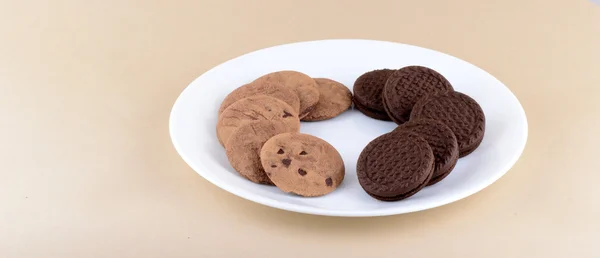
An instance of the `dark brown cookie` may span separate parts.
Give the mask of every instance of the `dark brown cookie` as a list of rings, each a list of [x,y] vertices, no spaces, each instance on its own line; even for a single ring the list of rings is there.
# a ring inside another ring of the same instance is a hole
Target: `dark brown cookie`
[[[408,131],[417,133],[427,141],[433,152],[435,159],[435,165],[432,177],[428,184],[428,185],[432,185],[440,181],[450,173],[456,164],[458,159],[458,144],[455,136],[452,130],[442,122],[436,120],[426,119],[422,119],[418,120],[411,120],[397,127],[394,132]]]
[[[385,84],[389,77],[395,70],[387,69],[372,70],[358,77],[354,84],[353,90],[354,94],[354,102],[357,109],[364,114],[370,117],[381,120],[389,121],[391,120],[385,110],[382,100],[382,94]]]
[[[289,105],[298,113],[300,108],[300,101],[295,91],[289,87],[287,87],[280,83],[276,82],[263,82],[261,83],[252,83],[244,85],[236,89],[229,94],[222,102],[220,108],[218,112],[219,115],[228,107],[232,104],[241,99],[252,96],[259,95],[264,95],[276,98],[281,100],[285,102]]]
[[[311,112],[300,120],[305,121],[320,121],[333,118],[350,108],[352,101],[352,95],[349,89],[339,82],[325,78],[315,78],[320,95],[319,97],[319,101]]]
[[[383,101],[385,109],[392,120],[398,124],[401,124],[409,120],[411,111],[415,103],[422,97],[426,95],[454,90],[451,84],[439,73],[429,68],[420,66],[408,66],[394,72],[388,79],[383,91]]]
[[[276,120],[256,120],[243,125],[233,132],[225,144],[226,154],[231,165],[239,174],[253,182],[261,184],[274,185],[267,176],[261,164],[260,157],[260,152],[263,145],[266,141],[277,134],[288,132],[288,127],[284,122]]]
[[[457,140],[459,151],[459,157],[463,157],[474,151],[479,145],[484,137],[485,127],[485,116],[482,109],[476,101],[463,93],[453,91],[440,94],[426,96],[417,102],[414,107],[411,115],[411,119],[432,119],[440,121],[447,125],[454,133]]]
[[[345,172],[344,164],[340,154],[334,147],[325,141],[317,137],[300,133],[285,133],[274,136],[263,145],[260,156],[262,165],[268,176],[277,187],[285,192],[292,193],[303,196],[320,196],[332,192],[341,183],[344,178]]]
[[[286,70],[271,73],[261,76],[251,83],[255,84],[259,84],[267,82],[281,84],[295,90],[300,101],[299,116],[301,118],[305,117],[315,106],[319,100],[319,92],[317,88],[317,83],[312,78],[305,74],[297,71]]]
[[[279,120],[283,122],[287,125],[290,132],[295,132],[299,131],[300,123],[298,116],[295,110],[285,102],[275,98],[263,95],[255,95],[237,101],[225,109],[218,119],[216,129],[219,142],[224,146],[232,133],[240,127],[249,122],[259,120]]]
[[[373,110],[363,106],[357,101],[354,101],[354,108],[362,113],[367,116],[376,119],[386,121],[391,121],[387,113],[382,113],[378,111]]]
[[[416,133],[407,131],[400,131],[382,135],[372,141],[364,148],[359,157],[357,164],[357,175],[361,186],[368,194],[377,199],[385,201],[395,201],[404,199],[413,195],[427,185],[433,173],[434,167],[434,155],[427,141]]]

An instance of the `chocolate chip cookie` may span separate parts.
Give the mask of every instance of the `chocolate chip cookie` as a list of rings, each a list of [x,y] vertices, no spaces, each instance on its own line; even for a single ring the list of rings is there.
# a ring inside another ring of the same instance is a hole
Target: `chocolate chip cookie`
[[[260,152],[263,145],[266,141],[277,134],[288,132],[288,127],[284,122],[277,120],[258,120],[249,122],[235,130],[229,138],[225,145],[226,154],[231,165],[239,174],[253,182],[261,184],[274,185],[267,176],[261,164],[260,157]]]
[[[318,102],[309,114],[300,120],[305,121],[320,121],[333,118],[350,108],[352,101],[352,95],[349,89],[339,82],[325,78],[314,78],[315,81],[320,94]]]
[[[289,132],[295,132],[299,131],[300,123],[298,116],[295,110],[285,102],[275,98],[263,95],[256,95],[239,100],[227,107],[219,117],[216,128],[219,141],[222,146],[227,141],[233,132],[241,126],[251,121],[262,120],[280,120],[286,124]]]
[[[344,180],[345,168],[341,156],[335,148],[325,141],[317,137],[300,133],[284,133],[275,136],[270,139],[263,145],[260,156],[262,165],[267,175],[278,188],[285,192],[296,194],[302,196],[321,196],[331,192]]]
[[[290,105],[298,114],[300,106],[300,101],[295,91],[289,87],[287,87],[280,83],[276,82],[263,82],[261,83],[253,83],[244,85],[236,89],[229,94],[222,102],[218,112],[220,114],[228,107],[232,104],[241,99],[252,96],[257,95],[264,95],[276,98]]]
[[[314,107],[319,102],[319,92],[317,88],[317,83],[309,76],[303,73],[295,71],[286,70],[271,73],[261,76],[251,83],[254,84],[261,84],[267,82],[281,84],[294,90],[297,94],[300,101],[299,116],[301,118],[305,117]]]

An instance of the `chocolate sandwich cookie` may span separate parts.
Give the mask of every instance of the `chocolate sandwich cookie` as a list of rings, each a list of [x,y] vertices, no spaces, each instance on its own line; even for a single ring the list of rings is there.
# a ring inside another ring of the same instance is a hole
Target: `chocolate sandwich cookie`
[[[292,89],[296,92],[300,102],[299,114],[300,118],[304,117],[312,110],[319,100],[319,92],[317,88],[317,83],[312,78],[305,74],[300,72],[287,70],[285,71],[280,71],[267,74],[260,77],[251,83],[256,84],[261,84],[267,82],[281,84]]]
[[[454,89],[446,78],[437,72],[429,68],[421,66],[409,66],[398,70],[391,74],[387,81],[383,91],[383,101],[386,112],[395,123],[401,124],[409,120],[411,111],[415,103],[423,96],[443,92],[451,91]]]
[[[352,103],[352,95],[349,89],[341,83],[330,79],[322,78],[315,78],[320,95],[319,96],[319,101],[309,114],[300,120],[305,121],[319,121],[334,118],[348,109],[349,109]]]
[[[343,160],[337,150],[331,145],[325,141],[317,137],[305,134],[297,133],[284,133],[275,136],[270,139],[263,145],[260,156],[262,165],[267,175],[278,188],[285,192],[296,194],[302,196],[321,196],[332,192],[344,180],[345,170]]]
[[[410,197],[426,186],[432,176],[434,168],[434,155],[427,141],[416,133],[408,131],[400,131],[382,135],[372,141],[364,148],[359,157],[357,164],[357,175],[361,186],[368,194],[377,199],[384,201],[397,201]]]
[[[358,101],[354,100],[354,108],[365,115],[372,118],[384,121],[391,121],[391,120],[387,114],[388,113],[382,113],[378,111],[373,110],[361,105]]]
[[[457,140],[452,130],[442,122],[436,120],[426,119],[421,119],[417,120],[411,120],[397,127],[394,132],[410,131],[418,134],[426,140],[431,148],[435,159],[435,164],[433,174],[428,184],[428,185],[432,185],[440,181],[450,173],[456,164],[458,159],[458,145]]]
[[[353,93],[354,91],[354,103],[357,110],[370,117],[380,120],[389,121],[391,120],[385,110],[382,100],[382,93],[387,80],[389,77],[395,70],[387,69],[376,70],[370,71],[358,77],[354,84]]]
[[[411,114],[411,120],[426,119],[432,119],[440,121],[447,125],[453,131],[458,143],[459,157],[463,157],[474,151],[479,145],[484,137],[485,127],[485,116],[482,109],[475,100],[463,93],[453,91],[441,94],[429,95],[423,98],[416,103]]]
[[[224,110],[217,122],[217,137],[222,146],[229,138],[233,132],[241,126],[249,122],[257,120],[278,120],[284,122],[288,128],[288,132],[295,132],[299,131],[300,123],[298,116],[295,110],[285,102],[275,98],[263,95],[256,95],[239,100],[234,103]]]
[[[277,134],[288,132],[288,127],[284,122],[276,120],[259,120],[252,121],[240,127],[232,133],[225,145],[226,154],[231,165],[239,174],[253,182],[261,184],[274,185],[267,176],[261,164],[260,157],[260,152],[263,145],[266,141]]]
[[[218,114],[220,114],[228,107],[232,104],[241,99],[252,96],[257,95],[264,95],[276,98],[285,102],[289,105],[298,113],[300,106],[300,101],[296,92],[292,89],[283,85],[283,84],[275,82],[264,82],[262,83],[247,84],[238,88],[233,91],[223,100],[219,109]]]

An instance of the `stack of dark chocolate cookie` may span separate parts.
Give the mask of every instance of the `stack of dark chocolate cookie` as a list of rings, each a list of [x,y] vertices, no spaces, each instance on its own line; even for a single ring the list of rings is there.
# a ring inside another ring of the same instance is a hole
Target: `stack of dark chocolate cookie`
[[[357,175],[362,188],[374,198],[385,201],[396,201],[410,197],[426,186],[435,184],[445,178],[453,169],[459,158],[467,155],[474,151],[482,141],[485,129],[485,117],[482,109],[474,99],[455,90],[451,84],[444,76],[430,68],[419,66],[409,66],[397,70],[387,69],[376,70],[365,73],[356,80],[354,87],[354,103],[357,110],[370,117],[381,120],[393,121],[399,125],[396,129],[371,141],[360,154],[357,165]]]
[[[352,101],[351,93],[347,87],[338,82],[324,78],[312,78],[305,74],[295,71],[280,71],[264,75],[232,91],[222,102],[216,127],[218,140],[225,148],[228,159],[233,168],[243,177],[256,183],[276,186],[283,191],[303,196],[320,196],[332,192],[343,181],[345,173],[344,164],[340,154],[332,145],[315,136],[299,133],[300,121],[320,121],[335,117],[351,107]]]

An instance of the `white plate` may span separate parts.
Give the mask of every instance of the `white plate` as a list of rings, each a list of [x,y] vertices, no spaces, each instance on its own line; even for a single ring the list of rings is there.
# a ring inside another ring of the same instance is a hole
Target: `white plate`
[[[523,151],[527,137],[527,121],[524,111],[516,97],[498,80],[483,70],[469,63],[448,55],[428,49],[396,43],[365,40],[325,40],[289,44],[263,49],[235,58],[217,66],[194,80],[181,94],[174,105],[170,119],[170,133],[175,148],[182,157],[196,172],[215,185],[242,198],[273,207],[303,213],[334,216],[380,216],[412,212],[431,208],[450,203],[475,193],[497,180],[511,168]],[[241,177],[229,164],[223,148],[219,144],[216,137],[217,110],[224,97],[234,89],[266,73],[281,70],[297,70],[314,77],[327,77],[338,81],[351,88],[356,78],[367,71],[382,68],[400,68],[409,65],[422,65],[435,69],[446,77],[458,91],[468,94],[480,104],[486,116],[486,133],[480,146],[470,155],[459,160],[451,174],[439,183],[425,188],[410,198],[396,202],[384,202],[373,199],[363,191],[356,176],[356,162],[361,150],[373,139],[395,128],[395,123],[375,120],[367,117],[356,110],[350,110],[331,120],[301,124],[301,132],[317,136],[331,143],[342,155],[346,169],[346,177],[337,190],[323,197],[305,198],[284,193],[274,187],[255,184]]]

